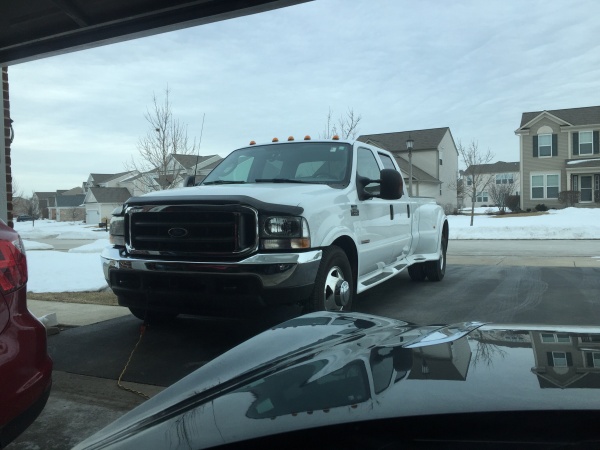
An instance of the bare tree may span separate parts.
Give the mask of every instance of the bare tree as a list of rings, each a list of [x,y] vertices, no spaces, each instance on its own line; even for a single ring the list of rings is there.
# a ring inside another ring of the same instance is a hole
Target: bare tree
[[[477,196],[486,190],[491,180],[489,174],[484,173],[483,165],[490,163],[495,156],[489,149],[485,152],[479,149],[477,141],[472,141],[468,146],[464,146],[459,140],[457,149],[467,169],[463,172],[466,178],[464,189],[464,195],[471,199],[471,215],[470,226],[473,226],[474,216],[474,209]]]
[[[346,115],[341,115],[338,119],[337,123],[334,123],[333,118],[333,113],[330,107],[327,117],[326,128],[320,136],[323,139],[330,139],[337,134],[342,139],[355,139],[358,132],[358,125],[362,118],[360,115],[355,114],[353,109],[350,108],[346,113]]]
[[[126,166],[127,170],[135,170],[142,175],[138,179],[146,191],[169,189],[177,186],[181,180],[186,175],[185,170],[176,164],[172,155],[191,155],[197,152],[198,147],[195,137],[193,140],[188,138],[187,124],[183,124],[173,116],[172,107],[170,100],[170,91],[167,86],[162,102],[153,93],[153,103],[144,116],[149,125],[146,135],[140,138],[137,145],[139,156],[137,160],[133,158]]]
[[[515,190],[515,185],[512,183],[501,184],[497,184],[491,181],[488,191],[491,199],[498,208],[501,214],[505,214],[507,206],[507,202],[510,196],[512,196]]]

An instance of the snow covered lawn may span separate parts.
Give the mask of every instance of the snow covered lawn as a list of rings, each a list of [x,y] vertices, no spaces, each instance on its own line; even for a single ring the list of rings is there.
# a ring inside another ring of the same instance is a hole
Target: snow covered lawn
[[[58,222],[46,220],[37,220],[34,225],[30,222],[15,223],[15,227],[24,241],[27,252],[29,275],[28,290],[32,292],[76,292],[101,290],[107,287],[103,274],[99,255],[104,247],[109,245],[108,239],[97,237],[106,236],[105,232],[94,231],[97,227],[78,222]],[[562,210],[551,210],[546,213],[532,216],[491,216],[483,214],[490,208],[480,208],[475,211],[481,215],[475,215],[473,227],[469,226],[470,215],[448,216],[450,231],[450,239],[600,239],[600,209],[567,208]],[[73,249],[68,252],[55,251],[52,246],[35,241],[48,238],[63,239],[89,239],[91,243]]]

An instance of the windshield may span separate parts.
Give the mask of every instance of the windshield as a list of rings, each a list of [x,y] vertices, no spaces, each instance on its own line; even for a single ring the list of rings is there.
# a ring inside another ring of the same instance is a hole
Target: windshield
[[[234,151],[219,164],[206,178],[202,184],[206,185],[215,184],[246,183],[286,183],[347,184],[350,175],[352,148],[349,144],[317,142],[300,142],[296,143],[287,143],[249,147]]]

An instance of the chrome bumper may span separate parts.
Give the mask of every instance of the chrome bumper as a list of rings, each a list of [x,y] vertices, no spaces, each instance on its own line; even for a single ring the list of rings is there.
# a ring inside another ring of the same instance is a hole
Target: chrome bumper
[[[322,255],[321,250],[298,253],[270,254],[258,254],[241,261],[231,262],[209,262],[167,261],[150,258],[146,259],[134,258],[124,255],[118,248],[106,248],[101,255],[104,275],[110,286],[111,281],[110,272],[114,270],[121,271],[135,271],[148,273],[199,274],[208,275],[213,274],[221,276],[235,276],[246,275],[258,277],[262,283],[263,288],[269,289],[278,288],[291,288],[309,285],[314,283]]]

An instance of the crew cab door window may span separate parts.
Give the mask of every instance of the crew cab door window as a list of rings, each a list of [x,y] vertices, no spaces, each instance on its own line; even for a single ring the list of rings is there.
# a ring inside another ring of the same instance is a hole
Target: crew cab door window
[[[380,152],[379,156],[382,162],[385,169],[390,169],[397,170],[392,160],[388,155],[382,154]]]
[[[365,148],[359,148],[357,156],[357,175],[368,178],[372,180],[379,180],[380,176],[380,168],[375,157],[371,151]],[[371,194],[375,195],[379,194],[379,184],[371,183],[366,186],[365,190]]]

